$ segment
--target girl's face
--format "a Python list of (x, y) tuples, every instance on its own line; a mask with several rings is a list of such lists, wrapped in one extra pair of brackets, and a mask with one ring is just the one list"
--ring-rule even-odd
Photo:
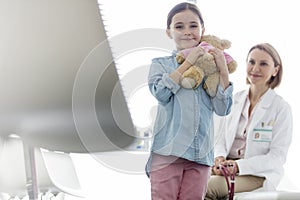
[(271, 76), (276, 76), (277, 73), (279, 69), (279, 67), (275, 67), (274, 62), (271, 56), (266, 52), (262, 50), (258, 49), (253, 49), (249, 54), (247, 61), (247, 78), (249, 81), (251, 85), (263, 86), (267, 86), (268, 88), (268, 81), (270, 80)]
[(201, 27), (200, 19), (199, 18), (196, 14), (189, 10), (185, 10), (181, 12), (180, 12), (173, 16), (172, 21), (170, 25), (170, 29), (167, 29), (167, 35), (172, 39), (175, 41), (177, 50), (180, 50), (197, 46), (199, 44), (201, 37), (204, 32), (204, 28)]

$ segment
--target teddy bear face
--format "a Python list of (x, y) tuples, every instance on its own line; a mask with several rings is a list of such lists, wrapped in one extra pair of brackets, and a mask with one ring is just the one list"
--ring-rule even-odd
[[(214, 59), (213, 55), (209, 53), (209, 50), (213, 48), (218, 48), (222, 50), (229, 48), (231, 46), (231, 42), (227, 40), (221, 39), (213, 35), (203, 35), (201, 39), (200, 46), (204, 49), (206, 53), (205, 53), (197, 59), (195, 65), (191, 67), (182, 74), (182, 79), (181, 83), (182, 87), (189, 89), (196, 89), (203, 81), (203, 87), (208, 95), (212, 97), (216, 96), (217, 89), (219, 82), (219, 72)], [(229, 73), (234, 72), (237, 66), (237, 64), (230, 55), (224, 52), (224, 54)], [(193, 48), (189, 48), (191, 49), (186, 49), (181, 51), (177, 54), (176, 59), (179, 64), (183, 63), (185, 59), (188, 54)]]
[(215, 62), (214, 57), (213, 55), (209, 53), (205, 53), (205, 54), (202, 55), (204, 56), (199, 57), (196, 62), (195, 65), (196, 66), (202, 69), (203, 70), (205, 75), (207, 76), (211, 74), (216, 72), (217, 71), (217, 67)]

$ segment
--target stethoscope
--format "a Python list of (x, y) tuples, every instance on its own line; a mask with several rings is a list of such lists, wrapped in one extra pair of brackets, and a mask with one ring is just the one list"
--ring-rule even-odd
[[(220, 164), (219, 167), (219, 168), (224, 176), (227, 184), (228, 192), (228, 200), (233, 200), (234, 196), (234, 190), (235, 180), (236, 168), (234, 164), (230, 164), (224, 165)], [(232, 168), (232, 170), (229, 170), (229, 168)]]

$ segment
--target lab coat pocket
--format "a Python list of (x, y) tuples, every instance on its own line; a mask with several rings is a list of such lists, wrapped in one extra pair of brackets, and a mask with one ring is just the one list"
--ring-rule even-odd
[(255, 142), (263, 142), (270, 143), (272, 140), (272, 128), (270, 127), (266, 127), (268, 128), (253, 129), (253, 136), (252, 140)]
[(272, 128), (266, 127), (268, 128), (253, 129), (253, 133), (251, 137), (254, 149), (259, 152), (262, 153), (266, 153), (269, 151), (270, 145), (272, 141)]

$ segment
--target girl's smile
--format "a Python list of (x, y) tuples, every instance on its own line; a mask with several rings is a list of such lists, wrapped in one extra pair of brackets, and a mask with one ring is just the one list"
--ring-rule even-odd
[(204, 28), (202, 28), (199, 17), (196, 14), (189, 10), (185, 10), (173, 16), (172, 22), (170, 26), (170, 29), (167, 29), (167, 33), (170, 38), (174, 40), (176, 44), (177, 50), (180, 50), (197, 46), (199, 44), (201, 37), (204, 32)]

